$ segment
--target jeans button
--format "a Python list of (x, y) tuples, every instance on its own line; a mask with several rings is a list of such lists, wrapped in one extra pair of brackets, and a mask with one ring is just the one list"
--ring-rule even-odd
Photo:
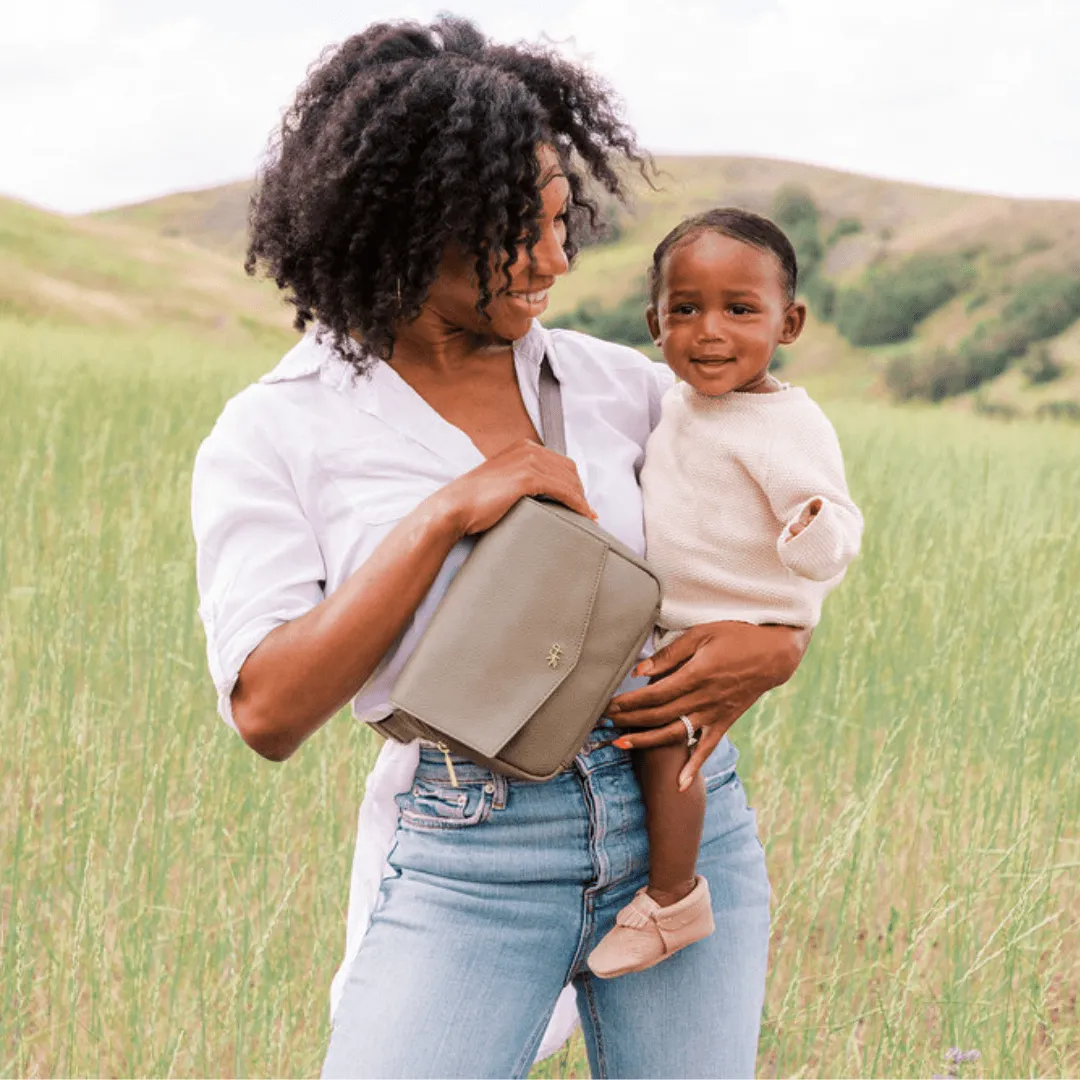
[(485, 793), (489, 794), (493, 794), (495, 789), (493, 782), (486, 782), (483, 789)]

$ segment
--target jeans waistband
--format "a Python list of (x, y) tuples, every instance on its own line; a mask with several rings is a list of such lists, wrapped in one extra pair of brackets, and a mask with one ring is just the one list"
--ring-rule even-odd
[[(575, 759), (561, 769), (560, 773), (572, 771), (576, 768), (576, 760), (583, 755), (595, 755), (596, 751), (603, 749), (605, 758), (610, 756), (629, 759), (630, 752), (608, 745), (623, 732), (609, 723), (595, 727), (589, 734)], [(471, 778), (478, 776), (490, 777), (492, 771), (485, 766), (474, 763), (468, 758), (450, 751), (448, 755), (460, 775), (464, 769)], [(417, 738), (417, 742), (422, 752), (422, 759), (432, 764), (445, 761), (447, 754), (433, 741)]]

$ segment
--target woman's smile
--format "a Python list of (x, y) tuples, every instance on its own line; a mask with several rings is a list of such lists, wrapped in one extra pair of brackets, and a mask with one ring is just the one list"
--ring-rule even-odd
[(530, 317), (537, 317), (548, 307), (548, 287), (540, 290), (526, 291), (509, 291), (505, 295), (508, 299), (526, 311)]

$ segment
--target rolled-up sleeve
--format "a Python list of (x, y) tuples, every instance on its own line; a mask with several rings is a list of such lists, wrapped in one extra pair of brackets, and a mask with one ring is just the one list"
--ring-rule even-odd
[(235, 729), (230, 696), (245, 659), (272, 629), (309, 611), (324, 598), (325, 564), (316, 535), (301, 506), (286, 464), (259, 422), (250, 417), (238, 398), (232, 400), (196, 454), (192, 483), (192, 519), (196, 548), (196, 570), (200, 615), (206, 632), (208, 665), (216, 692), (219, 716)]

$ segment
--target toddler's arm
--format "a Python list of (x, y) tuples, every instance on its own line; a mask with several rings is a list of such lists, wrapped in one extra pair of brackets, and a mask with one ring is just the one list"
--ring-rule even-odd
[(805, 407), (784, 417), (774, 430), (764, 473), (758, 479), (777, 517), (784, 525), (777, 542), (777, 549), (782, 563), (800, 576), (816, 581), (828, 580), (843, 572), (859, 551), (864, 519), (848, 493), (840, 447), (832, 425), (816, 405), (808, 401)]

